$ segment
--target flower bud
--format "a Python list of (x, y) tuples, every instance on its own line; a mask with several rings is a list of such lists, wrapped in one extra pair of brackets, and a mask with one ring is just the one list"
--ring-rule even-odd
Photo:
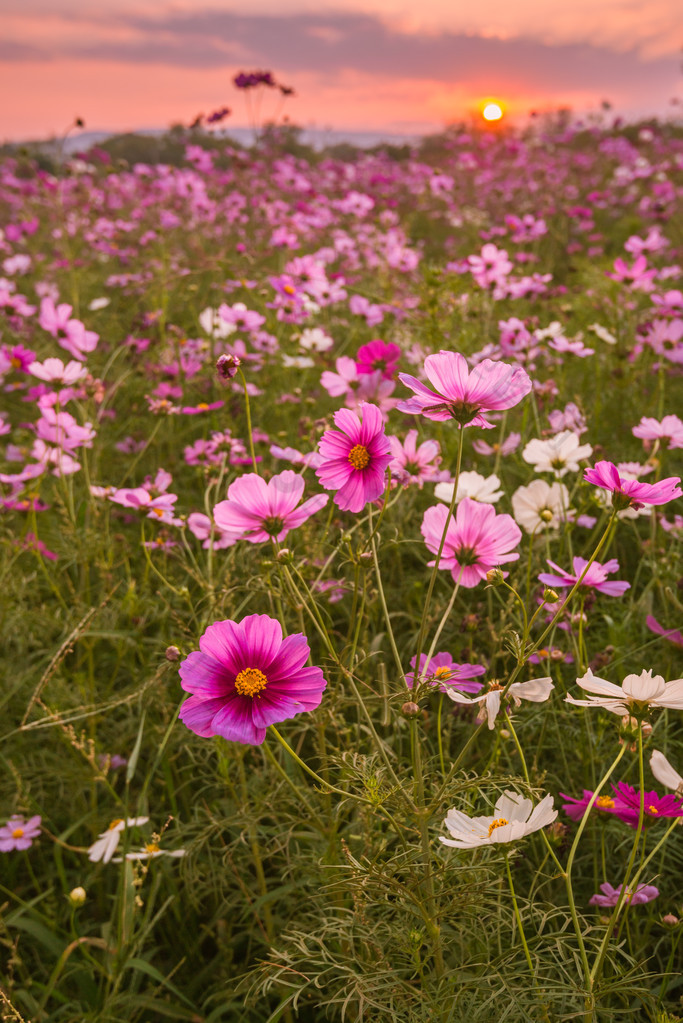
[(486, 578), (488, 583), (496, 586), (501, 584), (504, 580), (504, 575), (500, 568), (495, 567), (486, 572)]
[(543, 592), (542, 597), (543, 601), (547, 603), (556, 603), (559, 599), (559, 594), (554, 590), (549, 588), (545, 588)]
[(165, 657), (167, 661), (174, 662), (179, 660), (181, 656), (181, 652), (177, 646), (171, 645), (166, 648), (165, 653)]
[(407, 718), (414, 718), (419, 715), (420, 709), (417, 703), (410, 701), (403, 704), (401, 708), (401, 713)]
[(539, 512), (539, 516), (541, 520), (547, 523), (551, 522), (553, 518), (553, 513), (549, 508), (544, 508)]
[(67, 897), (72, 907), (77, 908), (81, 906), (85, 903), (87, 897), (85, 889), (81, 886), (77, 886), (70, 891)]
[(216, 361), (216, 370), (219, 378), (226, 381), (235, 377), (241, 364), (241, 360), (236, 356), (229, 354), (221, 354)]
[(293, 561), (293, 556), (292, 551), (288, 548), (283, 548), (277, 552), (276, 557), (278, 561), (288, 563)]
[(670, 913), (663, 916), (661, 922), (665, 925), (671, 927), (675, 927), (679, 922), (679, 918)]

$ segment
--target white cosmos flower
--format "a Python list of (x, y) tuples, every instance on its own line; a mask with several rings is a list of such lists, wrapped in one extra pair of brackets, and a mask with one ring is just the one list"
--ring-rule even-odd
[(629, 714), (634, 705), (653, 707), (662, 707), (683, 710), (683, 678), (673, 680), (667, 683), (662, 676), (654, 675), (652, 670), (643, 671), (638, 675), (629, 673), (620, 686), (596, 676), (589, 669), (582, 678), (577, 678), (577, 684), (591, 695), (587, 700), (578, 700), (568, 694), (565, 698), (567, 702), (577, 706), (594, 706), (601, 707), (621, 716)]
[[(186, 853), (186, 849), (171, 850), (161, 849), (157, 842), (152, 842), (145, 845), (139, 850), (127, 853), (125, 859), (128, 860), (140, 860), (160, 857), (161, 856), (167, 856), (173, 858), (182, 858)], [(121, 862), (121, 858), (116, 858), (113, 862)]]
[(532, 801), (508, 789), (497, 801), (492, 816), (481, 816), (472, 818), (454, 808), (448, 811), (444, 823), (452, 837), (448, 838), (441, 837), (439, 841), (448, 846), (463, 849), (471, 849), (486, 845), (505, 843), (521, 839), (553, 822), (557, 816), (552, 795), (546, 795), (537, 806), (533, 807)]
[[(480, 716), (486, 715), (489, 729), (493, 729), (495, 721), (500, 709), (501, 693), (504, 688), (499, 682), (489, 683), (490, 688), (487, 692), (473, 697), (469, 697), (449, 687), (445, 690), (450, 699), (461, 704), (483, 703)], [(534, 702), (545, 702), (549, 697), (554, 685), (550, 677), (543, 678), (520, 683), (513, 683), (508, 690), (506, 697), (510, 697), (518, 708), (521, 704), (522, 699)]]
[[(487, 478), (475, 471), (465, 471), (460, 473), (458, 480), (458, 487), (456, 504), (460, 502), (465, 496), (482, 503), (495, 504), (503, 494), (503, 490), (497, 490), (501, 482), (498, 476), (493, 474)], [(436, 485), (434, 493), (437, 498), (449, 504), (452, 499), (454, 486), (454, 482), (443, 482)]]
[(674, 790), (680, 790), (683, 786), (683, 778), (672, 766), (664, 755), (659, 750), (653, 750), (650, 760), (650, 768), (655, 779), (667, 788)]
[(127, 827), (139, 826), (148, 822), (149, 817), (136, 817), (138, 818), (118, 819), (113, 820), (107, 830), (100, 834), (98, 838), (88, 850), (89, 861), (109, 863), (118, 845), (123, 830)]
[(566, 515), (569, 504), (569, 494), (564, 484), (556, 482), (551, 485), (539, 478), (528, 485), (519, 487), (511, 497), (514, 520), (530, 534), (546, 528), (557, 529)]
[(110, 303), (110, 299), (106, 297), (100, 297), (94, 299), (89, 303), (88, 308), (91, 311), (97, 311), (106, 308)]
[(282, 354), (282, 363), (285, 368), (290, 368), (305, 369), (313, 367), (315, 365), (314, 360), (306, 356), (290, 356), (286, 354)]
[(224, 339), (236, 332), (237, 328), (235, 324), (229, 323), (222, 319), (217, 309), (208, 307), (199, 314), (199, 323), (206, 334), (215, 339)]
[(617, 345), (617, 338), (606, 328), (598, 324), (592, 324), (587, 328), (596, 334), (596, 336), (608, 344), (613, 345)]
[(299, 337), (298, 342), (301, 348), (318, 352), (323, 352), (328, 350), (333, 346), (334, 342), (332, 338), (320, 327), (304, 329)]
[(528, 463), (533, 465), (537, 472), (552, 472), (559, 479), (571, 471), (576, 472), (579, 468), (579, 461), (590, 458), (593, 450), (591, 445), (587, 444), (581, 445), (579, 435), (570, 430), (565, 430), (546, 440), (534, 439), (528, 442), (522, 453), (523, 459)]

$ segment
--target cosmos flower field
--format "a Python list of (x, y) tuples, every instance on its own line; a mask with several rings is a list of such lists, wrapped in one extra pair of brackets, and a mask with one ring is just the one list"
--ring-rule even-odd
[(286, 146), (273, 131), (252, 149), (194, 130), (174, 164), (130, 163), (97, 148), (54, 168), (21, 153), (0, 163), (0, 518), (3, 656), (0, 863), (3, 1019), (41, 1021), (449, 1022), (635, 1019), (663, 1022), (683, 1018), (680, 948), (683, 910), (683, 490), (683, 132), (671, 125), (574, 127), (550, 121), (526, 132), (452, 130), (411, 149), (316, 153)]

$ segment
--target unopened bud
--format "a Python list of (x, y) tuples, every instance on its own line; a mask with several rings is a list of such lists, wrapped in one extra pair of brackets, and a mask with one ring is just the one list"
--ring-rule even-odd
[(401, 710), (402, 714), (407, 718), (413, 718), (419, 715), (420, 711), (419, 705), (414, 702), (410, 701), (403, 704)]
[(235, 377), (241, 364), (241, 360), (236, 356), (229, 354), (221, 354), (216, 361), (216, 369), (219, 377), (223, 380), (228, 380)]
[(547, 523), (551, 522), (553, 518), (553, 512), (549, 509), (545, 508), (539, 512), (539, 516), (541, 520)]
[(279, 550), (276, 556), (278, 561), (283, 562), (289, 563), (293, 560), (293, 556), (292, 551), (288, 548), (283, 548)]
[(641, 728), (643, 739), (647, 738), (651, 735), (653, 728), (652, 723), (645, 721), (641, 723)]
[(665, 925), (671, 927), (675, 927), (679, 922), (679, 918), (674, 915), (670, 913), (663, 916), (661, 922)]
[(177, 646), (172, 645), (167, 647), (165, 651), (165, 657), (168, 661), (173, 662), (179, 660), (181, 656), (181, 652)]
[(500, 568), (496, 567), (489, 570), (486, 574), (487, 582), (493, 585), (500, 585), (504, 580), (504, 575)]
[(85, 902), (87, 897), (85, 889), (79, 885), (70, 891), (67, 897), (72, 907), (76, 908), (82, 906)]
[(559, 594), (554, 590), (549, 588), (545, 588), (543, 592), (542, 597), (543, 601), (547, 603), (556, 603), (559, 599)]

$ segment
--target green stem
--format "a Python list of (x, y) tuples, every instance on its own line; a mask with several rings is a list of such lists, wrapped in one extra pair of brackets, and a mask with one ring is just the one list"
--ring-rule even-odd
[(304, 762), (292, 748), (278, 731), (272, 723), (269, 728), (284, 748), (306, 773), (308, 773), (322, 788), (338, 794), (346, 798), (351, 798), (367, 805), (374, 806), (375, 804), (370, 800), (357, 794), (340, 789), (326, 781)]
[(251, 459), (254, 473), (258, 474), (258, 467), (254, 447), (252, 425), (249, 396), (247, 386), (247, 381), (241, 368), (238, 368), (238, 372), (242, 381), (244, 391), (248, 438)]
[(576, 909), (571, 879), (573, 864), (579, 842), (588, 820), (592, 809), (602, 789), (613, 773), (626, 751), (625, 743), (620, 749), (618, 754), (596, 788), (587, 805), (573, 841), (569, 854), (565, 873), (567, 893), (571, 915), (577, 937), (587, 988), (586, 994), (590, 997), (593, 987), (591, 971), (588, 963), (586, 951)]
[(418, 636), (417, 649), (415, 661), (415, 683), (418, 682), (420, 658), (423, 649), (430, 605), (441, 558), (445, 544), (449, 524), (455, 510), (463, 447), (463, 427), (459, 426), (457, 459), (453, 493), (436, 557), (431, 574), (421, 620)]

